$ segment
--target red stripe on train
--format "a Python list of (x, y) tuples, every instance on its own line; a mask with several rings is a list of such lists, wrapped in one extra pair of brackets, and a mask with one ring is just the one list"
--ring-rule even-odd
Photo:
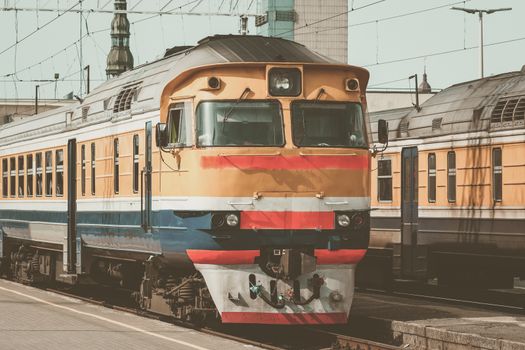
[(222, 312), (221, 317), (223, 323), (247, 323), (270, 324), (343, 324), (347, 323), (347, 313), (273, 313), (251, 312)]
[(222, 250), (191, 250), (189, 249), (186, 251), (191, 261), (196, 264), (213, 264), (224, 265), (247, 264), (255, 264), (255, 258), (260, 255), (260, 250), (230, 250), (226, 251)]
[(368, 155), (351, 156), (353, 155), (326, 155), (282, 156), (268, 156), (246, 155), (232, 156), (222, 155), (217, 156), (202, 156), (200, 165), (204, 168), (214, 168), (218, 169), (227, 168), (237, 168), (243, 170), (296, 170), (319, 169), (344, 169), (367, 170), (369, 165)]
[(335, 216), (334, 212), (324, 212), (268, 211), (242, 211), (240, 219), (240, 228), (243, 229), (325, 229), (335, 229)]
[[(192, 250), (188, 249), (187, 253), (191, 261), (196, 264), (234, 265), (243, 264), (254, 264), (256, 260), (254, 259), (260, 255), (260, 250), (231, 250), (227, 251), (221, 250)], [(366, 249), (342, 249), (333, 251), (326, 249), (315, 249), (315, 255), (317, 258), (317, 265), (334, 264), (356, 264), (366, 255)]]

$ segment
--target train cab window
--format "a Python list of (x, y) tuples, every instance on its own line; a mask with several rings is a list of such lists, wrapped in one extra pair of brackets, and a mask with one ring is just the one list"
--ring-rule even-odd
[(5, 197), (3, 198), (8, 197), (8, 174), (9, 176), (8, 169), (8, 159), (2, 159), (2, 196)]
[(10, 158), (10, 195), (11, 197), (15, 197), (16, 193), (16, 159), (17, 158), (14, 157)]
[(291, 106), (292, 118), (292, 127), (293, 141), (296, 146), (303, 147), (319, 147), (368, 148), (365, 126), (361, 105), (357, 103), (347, 103), (320, 101), (294, 101)]
[(42, 196), (43, 192), (43, 179), (42, 158), (42, 153), (36, 153), (35, 159), (36, 177), (36, 196)]
[(502, 201), (502, 152), (501, 148), (494, 148), (492, 151), (492, 163), (493, 177), (492, 181), (493, 187), (493, 200), (497, 202)]
[(91, 194), (94, 195), (95, 195), (96, 191), (96, 186), (95, 188), (96, 180), (96, 173), (95, 169), (96, 161), (95, 147), (95, 143), (91, 143)]
[(456, 201), (456, 157), (455, 152), (452, 151), (447, 153), (447, 193), (448, 201), (452, 203)]
[(18, 156), (18, 197), (22, 197), (24, 196), (25, 188), (24, 173), (25, 175), (24, 168), (24, 156)]
[(171, 145), (182, 146), (182, 147), (186, 146), (191, 145), (191, 119), (189, 118), (190, 114), (185, 111), (185, 107), (183, 103), (179, 103), (170, 109), (169, 115), (168, 126), (168, 132), (169, 138), (168, 143)]
[(377, 176), (378, 181), (377, 185), (378, 191), (378, 201), (392, 201), (392, 176), (391, 159), (379, 159), (378, 162), (378, 178)]
[(32, 198), (33, 194), (33, 182), (34, 172), (33, 155), (29, 153), (26, 157), (26, 179), (27, 183), (26, 188), (27, 196)]
[(137, 193), (139, 189), (139, 136), (134, 134), (133, 139), (133, 189), (133, 193)]
[(63, 154), (64, 156), (63, 150), (56, 150), (55, 158), (56, 180), (56, 196), (63, 196), (64, 192), (64, 175), (63, 177), (64, 169), (64, 159)]
[(48, 196), (52, 196), (53, 175), (52, 158), (53, 158), (52, 153), (52, 151), (49, 151), (45, 152), (45, 195)]
[(263, 101), (243, 100), (241, 101), (206, 101), (199, 104), (196, 111), (197, 119), (197, 141), (199, 146), (284, 146), (283, 120), (279, 101)]
[(81, 149), (81, 190), (82, 196), (85, 196), (86, 190), (86, 146), (82, 144)]
[(428, 156), (428, 201), (431, 202), (435, 202), (436, 200), (436, 157), (435, 153), (430, 153)]
[(117, 137), (115, 140), (114, 138), (114, 193), (117, 194), (119, 193), (119, 141)]

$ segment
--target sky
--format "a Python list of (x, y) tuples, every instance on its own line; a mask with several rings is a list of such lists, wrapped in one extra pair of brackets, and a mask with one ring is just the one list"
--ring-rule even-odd
[[(485, 76), (521, 69), (525, 62), (525, 27), (522, 23), (525, 13), (525, 0), (472, 0), (468, 1), (440, 0), (349, 0), (349, 9), (372, 5), (348, 13), (349, 35), (349, 64), (367, 67), (371, 74), (370, 87), (374, 89), (406, 89), (412, 86), (407, 77), (415, 73), (421, 75), (426, 67), (430, 86), (440, 89), (460, 82), (479, 78), (479, 21), (477, 15), (450, 10), (451, 6), (474, 8), (490, 8), (513, 7), (512, 11), (491, 14), (484, 17), (485, 63)], [(4, 7), (68, 9), (78, 4), (78, 0), (3, 0), (0, 6), (0, 98), (34, 98), (35, 85), (40, 85), (40, 98), (60, 98), (70, 92), (79, 95), (85, 94), (85, 84), (81, 86), (81, 68), (89, 64), (91, 68), (91, 88), (105, 81), (106, 56), (110, 48), (109, 26), (113, 17), (110, 13), (86, 13), (81, 17), (78, 13), (33, 11), (4, 11)], [(239, 30), (239, 15), (243, 13), (256, 13), (256, 0), (128, 0), (128, 9), (147, 11), (169, 10), (173, 12), (214, 13), (227, 13), (233, 16), (217, 16), (130, 14), (131, 32), (130, 44), (136, 65), (152, 61), (162, 56), (166, 48), (178, 45), (191, 45), (206, 36), (217, 34), (237, 34)], [(113, 8), (113, 0), (83, 0), (83, 8), (101, 8), (108, 10)], [(307, 30), (330, 30), (330, 21), (325, 21)], [(253, 16), (249, 18), (249, 34), (256, 34)], [(55, 72), (59, 74), (59, 80), (54, 81)]]

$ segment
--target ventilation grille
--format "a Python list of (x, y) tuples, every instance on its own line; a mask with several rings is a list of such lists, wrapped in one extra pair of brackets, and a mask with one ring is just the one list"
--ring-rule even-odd
[(113, 112), (117, 113), (122, 111), (129, 110), (131, 106), (132, 101), (136, 101), (138, 93), (139, 85), (134, 85), (123, 88), (118, 95), (114, 103)]
[(523, 97), (507, 99), (500, 99), (497, 103), (492, 112), (491, 117), (491, 127), (495, 128), (502, 127), (524, 126), (525, 114), (525, 96)]
[(433, 132), (441, 129), (442, 122), (442, 118), (434, 118), (432, 121), (432, 130)]
[(399, 131), (402, 137), (403, 136), (408, 134), (409, 120), (407, 119), (405, 119), (401, 121), (399, 127)]
[(256, 16), (255, 21), (255, 26), (261, 26), (267, 23), (268, 21), (268, 15), (266, 14), (262, 15), (260, 15)]
[(89, 106), (87, 107), (83, 107), (82, 110), (82, 120), (85, 121), (87, 120), (87, 118), (89, 110)]
[(293, 11), (275, 11), (275, 20), (278, 21), (295, 22), (295, 12)]

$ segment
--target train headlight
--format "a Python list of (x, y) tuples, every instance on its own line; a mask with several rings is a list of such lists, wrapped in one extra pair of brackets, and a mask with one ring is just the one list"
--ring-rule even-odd
[(239, 223), (239, 217), (235, 214), (227, 214), (226, 217), (226, 222), (228, 226), (233, 227), (238, 225)]
[(344, 299), (343, 298), (342, 294), (336, 291), (334, 291), (329, 294), (330, 301), (331, 300), (333, 302), (340, 302)]
[(358, 228), (359, 228), (365, 223), (365, 219), (362, 213), (357, 213), (352, 217), (352, 221), (353, 227)]
[(337, 222), (340, 227), (348, 227), (350, 224), (350, 220), (349, 216), (345, 214), (342, 214), (337, 216)]
[(296, 96), (300, 95), (301, 91), (301, 71), (296, 68), (271, 68), (268, 74), (269, 87), (269, 91), (270, 95), (275, 96)]

